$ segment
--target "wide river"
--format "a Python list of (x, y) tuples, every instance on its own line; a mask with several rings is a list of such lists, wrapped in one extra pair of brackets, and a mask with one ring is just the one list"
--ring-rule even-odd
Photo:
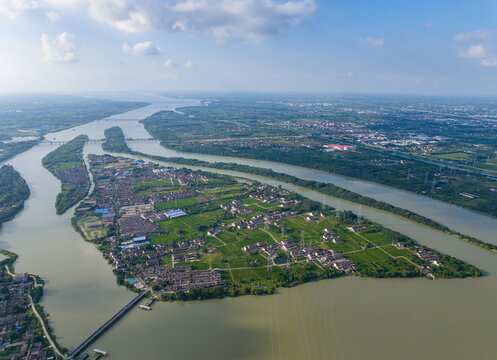
[[(262, 297), (249, 296), (202, 302), (176, 303), (156, 303), (150, 312), (134, 309), (91, 346), (108, 351), (112, 359), (396, 359), (497, 359), (497, 255), (388, 213), (342, 201), (291, 185), (250, 175), (210, 169), (214, 171), (257, 180), (296, 191), (303, 195), (341, 209), (349, 209), (383, 225), (401, 232), (424, 244), (474, 264), (486, 272), (487, 276), (479, 279), (451, 280), (382, 280), (351, 277), (306, 284), (292, 289), (280, 289), (277, 295)], [(41, 159), (56, 146), (40, 145), (9, 161), (26, 179), (32, 191), (25, 208), (14, 220), (4, 225), (0, 233), (0, 247), (20, 254), (15, 270), (38, 274), (47, 280), (42, 303), (49, 314), (58, 339), (65, 347), (72, 349), (135, 295), (117, 285), (110, 267), (93, 245), (84, 241), (72, 228), (70, 222), (72, 211), (60, 216), (55, 214), (54, 201), (61, 184), (41, 166)], [(434, 219), (456, 230), (497, 244), (497, 220), (446, 204), (386, 187), (311, 170), (269, 162), (179, 153), (162, 147), (157, 143), (129, 143), (134, 150), (156, 155), (189, 157), (209, 161), (229, 161), (269, 168), (307, 179), (333, 183), (371, 197), (404, 207)], [(62, 140), (85, 134), (94, 139), (103, 138), (104, 129), (119, 125), (128, 137), (141, 138), (150, 136), (137, 121), (158, 111), (199, 104), (196, 100), (164, 99), (144, 108), (46, 136), (50, 139)], [(100, 144), (87, 144), (85, 153), (103, 153)]]

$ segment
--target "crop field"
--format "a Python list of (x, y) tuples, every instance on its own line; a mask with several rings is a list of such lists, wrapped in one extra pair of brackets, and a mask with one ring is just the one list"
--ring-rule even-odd
[(380, 246), (390, 244), (392, 244), (392, 241), (387, 238), (386, 238), (384, 234), (380, 232), (376, 232), (378, 233), (362, 233), (361, 235), (366, 238), (370, 241), (374, 243), (375, 245)]
[(194, 197), (190, 197), (192, 198), (187, 198), (170, 201), (165, 203), (155, 204), (154, 206), (158, 211), (174, 208), (179, 208), (200, 203), (200, 201)]
[(170, 243), (174, 241), (188, 240), (204, 237), (205, 231), (206, 230), (200, 227), (208, 227), (213, 225), (222, 213), (220, 209), (199, 214), (186, 216), (174, 219), (164, 221), (159, 223), (159, 227), (164, 234), (150, 238), (154, 244), (163, 243)]

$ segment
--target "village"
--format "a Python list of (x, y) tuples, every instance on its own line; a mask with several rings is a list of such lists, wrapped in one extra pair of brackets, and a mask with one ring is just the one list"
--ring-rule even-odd
[[(104, 155), (90, 155), (89, 159), (95, 186), (94, 192), (78, 206), (75, 212), (74, 224), (87, 240), (96, 242), (112, 266), (121, 283), (138, 291), (149, 291), (157, 297), (206, 289), (251, 286), (265, 287), (273, 283), (274, 274), (288, 270), (312, 273), (312, 278), (352, 275), (362, 275), (388, 277), (421, 276), (435, 277), (430, 268), (444, 266), (437, 255), (425, 249), (418, 250), (388, 237), (378, 227), (355, 217), (347, 218), (331, 209), (284, 190), (256, 183), (252, 184), (242, 183), (228, 176), (165, 168), (153, 163)], [(412, 260), (417, 256), (420, 264)]]
[(10, 263), (8, 259), (1, 262), (0, 269), (0, 359), (11, 359), (44, 360), (55, 359), (53, 352), (43, 334), (40, 324), (33, 313), (30, 304), (30, 299), (29, 297), (33, 290), (39, 288), (42, 284), (37, 284), (33, 277), (26, 274), (13, 275), (5, 264)]

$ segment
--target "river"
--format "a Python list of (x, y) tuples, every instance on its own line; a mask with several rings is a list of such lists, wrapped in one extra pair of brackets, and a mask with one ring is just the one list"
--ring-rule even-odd
[[(493, 309), (497, 301), (497, 266), (496, 255), (399, 217), (363, 206), (361, 212), (363, 216), (410, 236), (419, 242), (472, 263), (489, 274), (481, 279), (450, 280), (382, 280), (351, 277), (306, 284), (292, 289), (280, 289), (277, 295), (262, 297), (247, 296), (239, 298), (187, 303), (156, 303), (150, 312), (134, 309), (91, 346), (108, 350), (111, 359), (343, 359), (418, 359), (422, 358), (479, 359), (495, 359), (497, 355), (497, 312)], [(72, 228), (70, 222), (72, 211), (60, 216), (55, 214), (54, 201), (61, 184), (41, 166), (41, 158), (56, 147), (47, 145), (39, 145), (9, 161), (27, 181), (32, 193), (23, 210), (14, 220), (5, 224), (0, 232), (0, 247), (20, 254), (15, 270), (38, 274), (47, 280), (42, 303), (49, 314), (58, 339), (66, 347), (73, 348), (135, 295), (117, 285), (110, 267), (93, 245), (84, 241)], [(273, 170), (319, 181), (329, 181), (362, 194), (416, 211), (459, 231), (496, 244), (497, 220), (429, 199), (382, 186), (291, 166), (251, 160), (232, 159), (237, 162), (262, 167), (270, 166)], [(190, 100), (168, 99), (150, 106), (47, 136), (48, 139), (68, 140), (83, 132), (96, 139), (102, 138), (104, 129), (117, 125), (122, 127), (126, 137), (150, 137), (138, 122), (122, 119), (139, 119), (161, 110), (171, 110), (179, 106), (200, 104)], [(209, 169), (282, 186), (329, 205), (358, 212), (359, 206), (291, 185), (250, 175)], [(134, 150), (156, 155), (178, 156), (177, 152), (162, 148), (158, 143), (129, 143)], [(226, 158), (188, 154), (186, 157), (226, 162)], [(99, 144), (87, 144), (85, 154), (103, 152)]]

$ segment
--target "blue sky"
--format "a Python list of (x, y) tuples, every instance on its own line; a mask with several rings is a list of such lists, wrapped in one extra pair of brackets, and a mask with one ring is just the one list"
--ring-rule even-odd
[(400, 0), (382, 1), (364, 0), (40, 0), (0, 0), (0, 92), (37, 91), (75, 92), (128, 90), (201, 91), (286, 91), (303, 92), (497, 95), (497, 0), (448, 1)]

